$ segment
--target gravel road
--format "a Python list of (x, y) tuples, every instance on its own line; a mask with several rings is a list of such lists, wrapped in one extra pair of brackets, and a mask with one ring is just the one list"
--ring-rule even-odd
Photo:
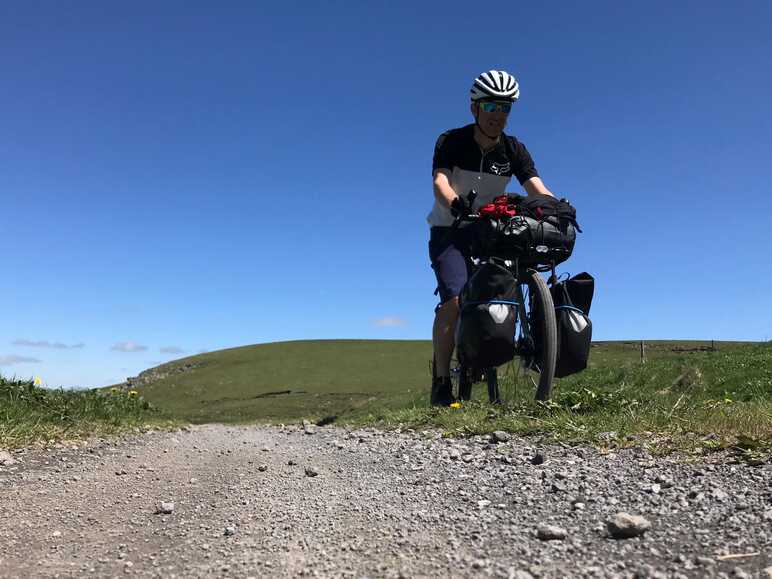
[[(772, 465), (731, 464), (726, 456), (712, 455), (711, 462), (687, 463), (676, 458), (653, 458), (641, 449), (602, 453), (590, 447), (545, 446), (532, 439), (441, 439), (437, 433), (352, 431), (331, 427), (241, 427), (205, 425), (174, 432), (152, 431), (111, 440), (95, 439), (62, 447), (0, 454), (0, 577), (166, 577), (495, 577), (525, 579), (533, 577), (772, 577)], [(621, 512), (647, 519), (633, 520), (632, 539), (611, 539), (607, 522)]]

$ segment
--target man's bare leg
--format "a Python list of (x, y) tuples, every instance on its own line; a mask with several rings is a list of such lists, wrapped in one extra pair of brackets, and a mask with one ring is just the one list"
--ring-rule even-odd
[(458, 297), (454, 297), (441, 305), (436, 312), (433, 328), (433, 343), (435, 366), (435, 373), (437, 377), (450, 377), (450, 363), (455, 345), (454, 340), (455, 328), (459, 313), (459, 306)]

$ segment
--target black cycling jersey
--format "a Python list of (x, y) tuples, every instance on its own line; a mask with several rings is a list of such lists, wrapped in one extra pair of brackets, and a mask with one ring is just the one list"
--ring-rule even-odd
[[(504, 193), (513, 174), (521, 184), (538, 174), (533, 161), (526, 147), (514, 137), (502, 134), (502, 138), (491, 150), (483, 152), (474, 138), (474, 123), (463, 127), (446, 131), (438, 139), (435, 147), (432, 173), (438, 169), (445, 169), (451, 172), (450, 184), (457, 194), (465, 197), (472, 188), (479, 194), (474, 204), (475, 208), (491, 202), (493, 198)], [(446, 226), (452, 224), (453, 218), (449, 209), (435, 200), (434, 206), (426, 221), (433, 226)]]

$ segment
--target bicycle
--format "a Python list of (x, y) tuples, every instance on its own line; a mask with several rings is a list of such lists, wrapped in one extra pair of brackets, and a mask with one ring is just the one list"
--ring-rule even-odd
[[(483, 264), (490, 260), (507, 268), (516, 280), (516, 297), (513, 304), (517, 310), (516, 333), (513, 341), (514, 357), (520, 357), (522, 368), (537, 375), (538, 379), (530, 378), (536, 390), (536, 400), (544, 401), (549, 398), (554, 378), (557, 352), (557, 327), (554, 305), (548, 285), (541, 273), (551, 272), (550, 282), (556, 280), (554, 263), (537, 265), (521, 265), (518, 259), (504, 259), (494, 255), (478, 256), (470, 255), (470, 277)], [(487, 382), (489, 402), (493, 404), (501, 404), (497, 367), (477, 368), (460, 364), (455, 356), (456, 365), (451, 367), (451, 380), (456, 398), (462, 400), (471, 400), (472, 385), (483, 380)], [(456, 217), (449, 235), (464, 221), (476, 222), (482, 217), (477, 213)], [(476, 196), (473, 190), (468, 196), (470, 206)]]

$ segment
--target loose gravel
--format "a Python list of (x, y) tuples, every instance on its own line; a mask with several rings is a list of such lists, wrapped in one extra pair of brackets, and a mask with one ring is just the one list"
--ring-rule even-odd
[[(354, 577), (497, 577), (518, 579), (572, 577), (617, 578), (772, 577), (772, 465), (731, 464), (728, 456), (715, 455), (694, 464), (677, 457), (655, 458), (638, 448), (605, 453), (590, 447), (550, 446), (498, 432), (493, 438), (443, 439), (435, 432), (382, 432), (370, 429), (353, 431), (308, 425), (282, 428), (206, 425), (175, 432), (151, 432), (109, 440), (95, 439), (50, 449), (7, 452), (0, 466), (0, 577)], [(644, 529), (633, 538), (612, 538), (609, 530), (622, 520)]]

